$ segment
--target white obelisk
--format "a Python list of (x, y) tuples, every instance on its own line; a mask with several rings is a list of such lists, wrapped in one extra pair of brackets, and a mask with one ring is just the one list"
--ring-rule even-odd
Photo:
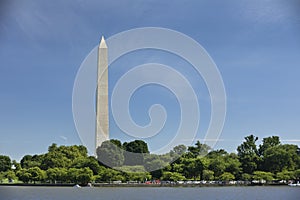
[[(95, 137), (96, 135), (95, 141), (96, 143), (95, 145), (96, 151), (99, 146), (101, 146), (102, 142), (109, 139), (109, 121), (108, 88), (108, 50), (103, 36), (102, 36), (100, 44), (98, 50), (97, 82), (96, 113), (96, 130)], [(97, 155), (97, 151), (96, 154), (94, 155)]]

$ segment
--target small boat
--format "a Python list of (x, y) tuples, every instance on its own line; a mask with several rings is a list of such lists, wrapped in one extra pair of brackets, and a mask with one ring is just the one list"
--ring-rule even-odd
[(291, 183), (287, 185), (289, 186), (293, 186), (291, 187), (300, 186), (299, 180), (297, 183)]
[(77, 184), (72, 187), (76, 188), (81, 188), (81, 186)]
[(88, 183), (86, 187), (92, 187), (94, 186), (90, 183)]

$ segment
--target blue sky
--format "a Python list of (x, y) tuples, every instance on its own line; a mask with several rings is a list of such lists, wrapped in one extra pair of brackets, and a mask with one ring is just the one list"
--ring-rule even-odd
[[(252, 133), (261, 138), (273, 135), (279, 135), (283, 142), (299, 144), (300, 116), (300, 55), (300, 4), (295, 0), (287, 0), (264, 1), (259, 0), (247, 1), (234, 0), (224, 1), (123, 1), (15, 1), (1, 1), (0, 10), (0, 124), (0, 154), (4, 154), (18, 160), (27, 154), (37, 154), (45, 152), (51, 143), (70, 145), (81, 143), (73, 122), (72, 109), (72, 93), (74, 81), (78, 70), (85, 57), (99, 42), (102, 35), (109, 37), (128, 29), (151, 26), (169, 28), (183, 33), (194, 39), (204, 47), (217, 65), (224, 82), (227, 98), (227, 115), (223, 131), (216, 148), (224, 148), (229, 151), (234, 151), (246, 135)], [(166, 63), (173, 66), (191, 80), (199, 98), (209, 96), (201, 77), (195, 77), (192, 69), (182, 70), (179, 65), (187, 65), (184, 61), (166, 53), (148, 50), (143, 52), (135, 52), (116, 61), (110, 73), (110, 80), (114, 81), (131, 66), (145, 62)], [(133, 119), (142, 125), (147, 123), (147, 109), (154, 103), (164, 104), (171, 117), (165, 127), (171, 132), (175, 129), (178, 112), (176, 99), (161, 87), (144, 87), (136, 93), (130, 107)], [(201, 120), (198, 138), (202, 139), (209, 120), (209, 103), (200, 100)], [(116, 138), (121, 134), (112, 122), (111, 129), (112, 135)], [(153, 149), (160, 145), (153, 141), (148, 145)], [(163, 138), (167, 139), (170, 136), (166, 134)]]

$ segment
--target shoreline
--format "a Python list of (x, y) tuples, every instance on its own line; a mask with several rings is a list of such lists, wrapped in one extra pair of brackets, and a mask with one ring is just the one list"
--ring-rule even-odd
[[(289, 186), (286, 184), (148, 184), (140, 183), (134, 184), (122, 183), (118, 184), (108, 183), (95, 183), (90, 187), (243, 187), (264, 186)], [(73, 187), (77, 184), (74, 183), (70, 184), (44, 184), (36, 183), (38, 184), (12, 183), (8, 184), (4, 183), (1, 183), (0, 186), (8, 186), (16, 187), (20, 186), (37, 187)], [(91, 186), (81, 185), (83, 187), (89, 187)]]

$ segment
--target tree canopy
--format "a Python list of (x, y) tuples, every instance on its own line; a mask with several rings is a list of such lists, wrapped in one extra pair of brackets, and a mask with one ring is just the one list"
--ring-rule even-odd
[(253, 135), (248, 135), (245, 139), (237, 148), (237, 153), (229, 153), (222, 149), (213, 150), (208, 146), (197, 141), (194, 146), (187, 147), (183, 145), (179, 145), (175, 147), (169, 152), (161, 155), (151, 154), (148, 149), (147, 143), (140, 140), (122, 143), (118, 140), (105, 141), (97, 150), (97, 155), (98, 159), (87, 154), (87, 150), (83, 145), (64, 146), (50, 145), (47, 153), (38, 155), (26, 155), (21, 159), (20, 163), (11, 160), (8, 156), (0, 155), (0, 181), (17, 179), (25, 183), (71, 183), (86, 184), (90, 182), (133, 181), (142, 182), (153, 179), (159, 179), (167, 181), (192, 180), (203, 180), (210, 181), (215, 180), (222, 181), (241, 180), (252, 181), (254, 180), (259, 181), (263, 180), (269, 182), (275, 180), (300, 180), (300, 150), (297, 145), (287, 144), (281, 144), (280, 140), (278, 136), (274, 136), (263, 138), (261, 144), (257, 146), (258, 138)]
[(0, 172), (3, 171), (9, 171), (7, 170), (11, 169), (12, 163), (11, 164), (11, 160), (8, 156), (2, 155), (0, 155)]

